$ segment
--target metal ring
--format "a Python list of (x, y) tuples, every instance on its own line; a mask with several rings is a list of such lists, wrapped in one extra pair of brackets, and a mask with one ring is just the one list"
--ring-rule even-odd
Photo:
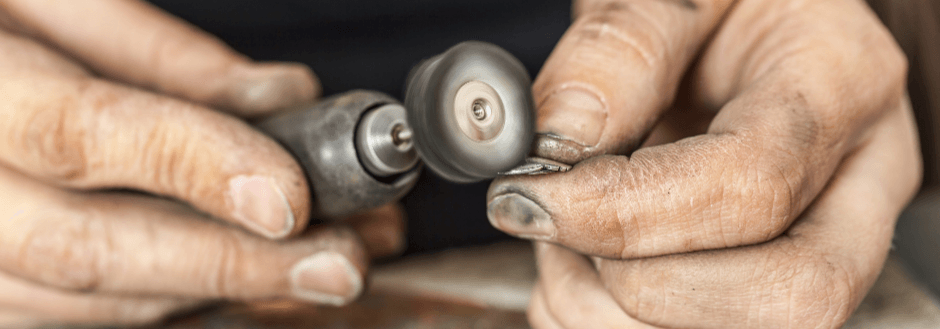
[(368, 111), (360, 121), (356, 135), (357, 152), (363, 164), (371, 174), (382, 177), (403, 173), (413, 168), (418, 162), (418, 157), (411, 140), (403, 140), (401, 136), (410, 133), (406, 120), (406, 110), (399, 104), (387, 104)]

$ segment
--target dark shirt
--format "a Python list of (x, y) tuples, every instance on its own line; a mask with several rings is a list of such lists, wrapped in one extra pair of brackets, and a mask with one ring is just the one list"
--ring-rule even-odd
[[(321, 80), (325, 95), (356, 89), (379, 90), (402, 100), (404, 81), (410, 69), (421, 60), (436, 54), (461, 41), (478, 40), (494, 43), (508, 50), (523, 62), (533, 78), (569, 24), (571, 2), (567, 0), (342, 0), (324, 1), (302, 0), (265, 1), (257, 0), (153, 0), (151, 2), (217, 36), (239, 51), (257, 60), (295, 61), (309, 65)], [(489, 225), (485, 211), (485, 195), (489, 182), (465, 185), (448, 183), (426, 171), (417, 185), (402, 201), (408, 213), (408, 252), (418, 252), (494, 241), (507, 238)]]

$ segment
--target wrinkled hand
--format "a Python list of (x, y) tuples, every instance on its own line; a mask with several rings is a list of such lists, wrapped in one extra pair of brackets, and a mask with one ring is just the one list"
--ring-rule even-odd
[[(0, 0), (0, 161), (0, 327), (58, 323), (103, 324), (147, 322), (208, 300), (224, 299), (291, 298), (329, 304), (345, 304), (361, 292), (369, 257), (388, 253), (401, 246), (402, 211), (391, 205), (351, 219), (353, 226), (321, 226), (306, 233), (311, 197), (299, 165), (276, 143), (235, 117), (258, 117), (289, 105), (313, 100), (319, 94), (319, 84), (308, 68), (296, 64), (252, 62), (210, 36), (142, 2), (110, 0), (86, 1)], [(181, 202), (135, 193), (130, 190), (176, 199)]]
[(487, 212), (494, 226), (516, 236), (536, 240), (540, 279), (530, 310), (530, 319), (537, 328), (709, 327), (838, 327), (851, 315), (877, 277), (888, 252), (897, 215), (919, 186), (921, 167), (913, 116), (905, 96), (906, 61), (896, 43), (863, 1), (680, 0), (582, 1), (575, 4), (576, 19), (533, 84), (538, 114), (535, 155), (575, 165), (569, 173), (503, 178), (492, 184)]

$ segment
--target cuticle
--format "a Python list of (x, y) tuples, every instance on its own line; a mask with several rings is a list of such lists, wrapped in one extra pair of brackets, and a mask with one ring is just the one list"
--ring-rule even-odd
[(551, 214), (542, 202), (537, 198), (531, 196), (528, 192), (523, 189), (516, 187), (512, 186), (510, 187), (500, 188), (499, 193), (493, 196), (490, 200), (490, 202), (494, 201), (498, 198), (512, 194), (516, 194), (533, 202), (547, 213), (548, 213), (550, 218), (552, 217)]

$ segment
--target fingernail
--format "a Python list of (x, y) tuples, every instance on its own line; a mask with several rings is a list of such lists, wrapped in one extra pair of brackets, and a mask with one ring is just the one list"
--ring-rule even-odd
[(505, 232), (522, 238), (543, 240), (551, 238), (555, 235), (556, 230), (549, 214), (535, 202), (528, 198), (516, 193), (510, 193), (498, 196), (489, 202), (487, 214), (491, 224), (495, 227)]
[(233, 216), (245, 225), (271, 239), (278, 239), (286, 236), (294, 229), (295, 221), (290, 205), (281, 189), (269, 178), (261, 176), (236, 176), (229, 181), (228, 195), (233, 211)]
[(266, 114), (272, 111), (289, 107), (312, 101), (319, 93), (319, 82), (309, 69), (301, 65), (295, 64), (251, 64), (235, 70), (239, 78), (234, 80), (235, 84), (232, 88), (232, 107), (243, 115), (250, 116)]
[(574, 142), (580, 145), (589, 147), (597, 145), (606, 125), (608, 113), (606, 106), (595, 93), (580, 88), (568, 88), (552, 93), (540, 106), (540, 118), (538, 123), (539, 131), (551, 134), (560, 138)]
[(363, 284), (358, 270), (343, 255), (333, 252), (321, 252), (297, 262), (291, 271), (291, 278), (293, 293), (299, 298), (315, 302), (337, 306), (346, 305), (361, 293)]

